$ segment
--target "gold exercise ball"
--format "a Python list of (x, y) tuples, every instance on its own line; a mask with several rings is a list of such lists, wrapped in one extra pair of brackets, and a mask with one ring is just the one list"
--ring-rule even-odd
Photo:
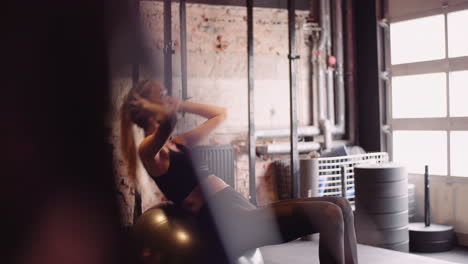
[(133, 233), (136, 243), (138, 254), (144, 259), (145, 263), (172, 264), (180, 264), (195, 263), (199, 256), (201, 243), (195, 217), (190, 213), (171, 203), (164, 203), (150, 209), (139, 217), (133, 228)]

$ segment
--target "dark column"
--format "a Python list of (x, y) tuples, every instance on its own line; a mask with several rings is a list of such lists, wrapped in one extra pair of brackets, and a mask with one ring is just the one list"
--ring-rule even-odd
[(249, 131), (249, 194), (249, 198), (252, 203), (256, 204), (256, 183), (255, 174), (256, 152), (255, 148), (256, 144), (254, 114), (254, 59), (253, 26), (253, 0), (247, 0), (247, 37), (248, 41), (247, 45), (248, 59), (248, 116), (249, 123), (248, 127)]
[(164, 83), (169, 95), (172, 95), (172, 52), (173, 54), (172, 47), (172, 21), (171, 4), (172, 6), (171, 0), (164, 0)]
[(358, 113), (358, 144), (367, 151), (381, 151), (381, 117), (379, 101), (380, 101), (379, 59), (377, 14), (376, 9), (377, 7), (376, 0), (360, 0), (355, 2), (356, 54), (356, 70)]
[(300, 179), (299, 174), (300, 169), (299, 166), (299, 156), (297, 146), (298, 139), (297, 128), (297, 113), (296, 78), (296, 60), (300, 58), (296, 53), (295, 21), (295, 0), (288, 0), (288, 22), (289, 44), (289, 67), (290, 105), (290, 128), (291, 132), (290, 136), (291, 150), (290, 154), (291, 164), (292, 190), (292, 197), (299, 197), (300, 184), (299, 179)]

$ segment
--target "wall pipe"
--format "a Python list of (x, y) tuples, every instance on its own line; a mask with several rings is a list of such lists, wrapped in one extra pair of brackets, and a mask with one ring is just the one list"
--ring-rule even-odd
[[(272, 138), (289, 137), (290, 135), (290, 130), (286, 128), (281, 128), (277, 129), (273, 129), (257, 130), (255, 134), (256, 138)], [(316, 126), (306, 126), (302, 127), (298, 127), (298, 136), (302, 137), (308, 136), (306, 137), (319, 136), (317, 135), (323, 134), (323, 127), (319, 128)], [(342, 135), (343, 133), (342, 129), (337, 126), (332, 126), (330, 129), (332, 135)]]
[(345, 10), (344, 14), (345, 26), (344, 34), (345, 52), (346, 58), (344, 66), (345, 73), (344, 76), (344, 83), (346, 88), (347, 94), (346, 98), (347, 112), (347, 121), (345, 125), (347, 133), (347, 137), (352, 144), (356, 144), (357, 124), (356, 84), (355, 61), (355, 48), (354, 15), (354, 11), (353, 0), (345, 0)]
[(333, 124), (335, 124), (335, 104), (334, 99), (335, 101), (334, 84), (334, 70), (331, 66), (327, 66), (326, 73), (326, 82), (327, 102), (327, 120), (328, 120)]
[(330, 0), (325, 1), (326, 7), (326, 18), (325, 22), (326, 24), (325, 28), (327, 29), (326, 42), (326, 56), (323, 57), (324, 62), (324, 66), (323, 70), (325, 71), (326, 75), (326, 96), (327, 100), (326, 105), (327, 110), (326, 119), (330, 121), (332, 125), (335, 123), (334, 98), (335, 98), (334, 91), (334, 68), (329, 65), (328, 59), (332, 52), (332, 48), (331, 33), (332, 29), (331, 22), (331, 15)]
[(343, 17), (342, 0), (336, 0), (331, 2), (333, 2), (333, 6), (332, 10), (334, 10), (333, 21), (333, 51), (336, 57), (335, 76), (334, 80), (336, 92), (336, 108), (337, 112), (335, 126), (334, 130), (334, 134), (345, 134), (345, 99), (343, 66), (344, 62), (344, 54), (343, 47), (344, 43), (343, 34)]
[(179, 11), (180, 31), (181, 53), (181, 71), (182, 97), (183, 101), (188, 99), (187, 84), (187, 42), (186, 19), (186, 0), (180, 0)]
[(321, 35), (318, 43), (318, 47), (317, 48), (321, 50), (324, 50), (325, 48), (326, 41), (328, 37), (328, 32), (324, 26), (326, 26), (327, 22), (328, 19), (329, 21), (329, 17), (327, 15), (327, 4), (328, 0), (320, 0), (320, 5), (319, 3), (320, 9), (320, 22), (319, 20), (320, 25), (322, 28)]
[(291, 150), (290, 154), (291, 166), (292, 193), (293, 197), (299, 197), (300, 183), (300, 179), (299, 175), (300, 169), (299, 158), (299, 154), (297, 150), (298, 137), (297, 132), (297, 102), (296, 79), (296, 61), (299, 57), (296, 50), (295, 19), (295, 0), (288, 0), (288, 22), (289, 58), (289, 77), (290, 99), (290, 140)]
[[(319, 39), (312, 35), (312, 39), (313, 45), (312, 50), (313, 98), (316, 98), (317, 90), (320, 91), (320, 99), (322, 107), (319, 111), (321, 112), (321, 120), (329, 120), (330, 122), (321, 121), (314, 117), (313, 126), (298, 127), (298, 136), (316, 136), (322, 134), (327, 138), (326, 142), (331, 142), (331, 135), (343, 135), (346, 130), (345, 105), (346, 95), (345, 96), (344, 65), (344, 57), (343, 16), (343, 4), (341, 0), (333, 1), (333, 27), (330, 26), (330, 8), (328, 0), (320, 0), (320, 21), (322, 29)], [(324, 104), (324, 98), (323, 75), (319, 77), (320, 71), (320, 66), (325, 65), (325, 57), (320, 58), (325, 52), (330, 53), (330, 34), (329, 34), (331, 27), (333, 33), (332, 44), (334, 53), (337, 61), (334, 74), (327, 74), (327, 83), (326, 87), (328, 103), (327, 111), (323, 110)], [(260, 130), (256, 132), (256, 138), (263, 138), (286, 137), (290, 135), (288, 129), (271, 129), (267, 130)], [(347, 69), (354, 69), (352, 64), (354, 52), (349, 50), (349, 39), (347, 39), (347, 54), (349, 58), (347, 61)], [(354, 131), (349, 131), (350, 142), (354, 143)], [(354, 79), (347, 76), (347, 86), (352, 86), (349, 82)], [(347, 21), (352, 18), (351, 14), (346, 14)], [(348, 22), (346, 27), (352, 29), (352, 23)], [(347, 32), (347, 38), (352, 37), (352, 32)], [(315, 1), (311, 1), (310, 6), (312, 7)], [(336, 105), (336, 120), (335, 117), (335, 107)], [(320, 79), (320, 87), (317, 87)], [(328, 71), (328, 73), (333, 73), (333, 71)], [(348, 10), (352, 7), (347, 6)], [(351, 1), (346, 3), (350, 5)], [(353, 11), (347, 10), (348, 13)], [(336, 104), (332, 101), (335, 99)]]
[[(313, 104), (312, 112), (313, 110), (313, 125), (318, 127), (319, 125), (321, 106), (320, 100), (319, 85), (318, 78), (319, 80), (319, 68), (318, 55), (319, 57), (318, 50), (318, 41), (317, 36), (313, 35), (312, 38), (311, 62), (312, 72), (311, 76), (312, 78), (311, 82), (312, 86), (312, 96), (311, 101)], [(319, 38), (320, 33), (317, 33)]]
[(327, 63), (327, 55), (331, 54), (331, 47), (330, 32), (331, 28), (330, 17), (330, 0), (320, 0), (320, 25), (322, 29), (318, 49), (313, 53), (320, 54), (317, 56), (318, 68), (318, 78), (319, 110), (319, 126), (325, 137), (324, 147), (326, 150), (331, 148), (332, 139), (330, 123), (330, 118), (331, 110), (333, 107), (333, 74), (332, 69), (329, 69)]
[[(265, 145), (260, 145), (256, 147), (256, 152), (260, 154), (285, 154), (290, 152), (290, 145), (286, 142), (279, 142), (281, 143), (276, 143)], [(321, 147), (321, 141), (313, 141), (309, 142), (298, 142), (298, 153), (307, 153), (313, 151), (319, 151)], [(334, 140), (332, 143), (332, 148), (350, 144), (351, 142), (344, 140)]]
[[(290, 144), (286, 142), (284, 143), (278, 143), (266, 145), (257, 146), (256, 149), (258, 153), (263, 154), (282, 154), (287, 153), (291, 151)], [(297, 151), (300, 153), (307, 153), (313, 151), (318, 151), (320, 148), (320, 143), (316, 142), (299, 142), (298, 145)]]
[[(256, 131), (256, 138), (266, 138), (285, 137), (289, 137), (290, 135), (290, 129), (285, 128), (283, 129), (276, 129), (260, 130)], [(298, 127), (297, 132), (298, 136), (316, 136), (320, 134), (320, 129), (316, 126), (306, 126), (302, 127)]]
[(172, 45), (172, 16), (171, 9), (172, 5), (171, 0), (164, 0), (163, 6), (164, 22), (164, 52), (163, 50), (164, 56), (164, 80), (165, 88), (167, 89), (168, 95), (172, 95), (172, 52), (173, 54)]
[(318, 103), (319, 115), (318, 113), (319, 122), (326, 119), (326, 78), (324, 70), (326, 67), (325, 57), (326, 53), (326, 43), (329, 33), (329, 28), (327, 28), (328, 23), (329, 19), (329, 13), (327, 9), (327, 2), (330, 0), (320, 0), (320, 22), (321, 31), (319, 40), (316, 46), (313, 51), (313, 63), (316, 64), (313, 68), (316, 80), (318, 92)]

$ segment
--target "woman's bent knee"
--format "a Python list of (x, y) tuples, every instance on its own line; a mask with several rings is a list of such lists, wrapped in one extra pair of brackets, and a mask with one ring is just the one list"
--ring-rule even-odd
[(338, 197), (329, 197), (331, 198), (333, 203), (340, 207), (345, 218), (346, 217), (353, 216), (353, 213), (352, 208), (349, 202), (346, 198)]
[(326, 207), (324, 214), (327, 218), (326, 225), (334, 229), (337, 229), (337, 231), (342, 232), (344, 229), (343, 214), (341, 209), (338, 205), (331, 203)]

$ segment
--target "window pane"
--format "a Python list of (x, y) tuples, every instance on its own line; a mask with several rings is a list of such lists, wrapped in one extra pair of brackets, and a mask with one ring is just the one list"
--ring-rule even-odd
[(455, 12), (448, 14), (448, 47), (449, 57), (468, 56), (468, 32), (467, 28), (468, 22), (468, 10), (461, 11)]
[(393, 77), (392, 80), (392, 110), (393, 118), (405, 118), (428, 117), (445, 117), (447, 113), (446, 100), (446, 73), (435, 73), (431, 74), (427, 74)]
[(442, 15), (433, 16), (399, 22), (391, 24), (390, 31), (391, 53), (391, 60), (392, 64), (397, 64), (433, 60), (445, 58), (445, 37), (444, 16)]
[(429, 164), (429, 173), (439, 175), (447, 175), (447, 132), (443, 131), (394, 131), (393, 136), (393, 158), (395, 162), (404, 164), (410, 173), (424, 173), (424, 166)]
[(468, 131), (452, 131), (450, 135), (450, 149), (451, 175), (454, 176), (468, 176)]
[(449, 74), (450, 96), (450, 116), (456, 117), (463, 116), (468, 116), (468, 105), (467, 101), (468, 97), (468, 71), (460, 71), (456, 72), (452, 72)]

